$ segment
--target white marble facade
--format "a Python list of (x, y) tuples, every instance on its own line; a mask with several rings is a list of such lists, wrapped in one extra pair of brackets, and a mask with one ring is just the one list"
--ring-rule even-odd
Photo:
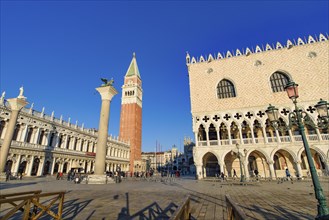
[[(11, 172), (15, 175), (20, 171), (27, 176), (40, 176), (48, 174), (52, 175), (59, 172), (67, 173), (72, 168), (83, 168), (82, 172), (89, 173), (94, 171), (96, 148), (98, 133), (96, 129), (90, 129), (70, 123), (70, 121), (65, 121), (61, 118), (55, 118), (54, 114), (46, 115), (42, 112), (34, 111), (33, 106), (29, 108), (24, 108), (20, 111), (8, 156), (6, 166), (10, 168)], [(129, 165), (130, 151), (130, 147), (129, 143), (110, 136), (107, 142), (106, 171), (114, 171), (117, 166), (120, 166), (122, 171), (128, 171)], [(0, 106), (0, 146), (2, 145), (5, 135), (11, 112), (9, 108), (5, 104), (5, 100), (3, 97)]]

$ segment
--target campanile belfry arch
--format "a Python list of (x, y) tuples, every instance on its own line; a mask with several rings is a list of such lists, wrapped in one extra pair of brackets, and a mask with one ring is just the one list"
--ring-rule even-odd
[(122, 87), (121, 115), (120, 118), (120, 132), (119, 137), (121, 140), (130, 141), (130, 160), (129, 171), (134, 171), (134, 161), (142, 159), (141, 158), (142, 128), (142, 82), (141, 78), (137, 64), (136, 57), (135, 52), (125, 76), (124, 80), (124, 84)]

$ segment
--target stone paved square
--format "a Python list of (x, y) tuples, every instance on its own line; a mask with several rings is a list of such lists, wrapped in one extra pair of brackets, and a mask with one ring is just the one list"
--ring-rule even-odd
[[(251, 182), (246, 185), (240, 185), (238, 181), (229, 180), (222, 183), (215, 179), (198, 181), (191, 177), (186, 177), (171, 179), (165, 178), (156, 182), (130, 179), (124, 180), (119, 184), (95, 185), (77, 184), (64, 180), (56, 180), (55, 177), (47, 177), (31, 178), (33, 177), (20, 180), (13, 180), (9, 182), (1, 182), (1, 194), (37, 190), (42, 190), (43, 192), (66, 191), (64, 204), (63, 219), (106, 219), (110, 220), (121, 219), (168, 219), (189, 194), (191, 198), (191, 205), (192, 219), (227, 219), (226, 205), (225, 200), (225, 194), (229, 194), (231, 197), (246, 214), (253, 219), (314, 219), (317, 213), (316, 207), (317, 203), (314, 195), (314, 191), (311, 180), (307, 180), (296, 182), (287, 182), (279, 183), (275, 181), (267, 182)], [(328, 179), (322, 179), (321, 184), (326, 196), (328, 203), (329, 191), (329, 183)], [(8, 210), (8, 206), (1, 206), (1, 217)], [(22, 214), (18, 213), (13, 219), (21, 219)], [(50, 219), (48, 216), (41, 219)]]

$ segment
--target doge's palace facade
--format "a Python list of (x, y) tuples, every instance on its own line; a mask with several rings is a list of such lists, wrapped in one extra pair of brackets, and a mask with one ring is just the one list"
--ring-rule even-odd
[[(66, 173), (73, 168), (83, 168), (84, 172), (87, 173), (94, 171), (96, 148), (98, 133), (96, 129), (89, 129), (73, 124), (69, 121), (65, 121), (61, 118), (55, 118), (53, 114), (49, 115), (44, 114), (44, 111), (40, 112), (36, 111), (32, 108), (24, 108), (20, 111), (14, 133), (13, 139), (11, 143), (6, 165), (14, 175), (20, 170), (27, 176), (39, 176), (61, 172)], [(129, 143), (110, 136), (107, 141), (106, 168), (107, 171), (114, 171), (117, 166), (120, 166), (122, 171), (128, 171), (129, 167), (130, 149)], [(2, 145), (9, 122), (11, 111), (6, 102), (3, 96), (0, 103), (0, 147)]]
[[(271, 179), (285, 176), (285, 169), (289, 169), (291, 175), (300, 177), (310, 175), (306, 156), (302, 140), (298, 128), (294, 126), (287, 130), (275, 130), (271, 125), (265, 112), (270, 103), (279, 109), (281, 125), (288, 125), (288, 114), (295, 109), (283, 88), (290, 79), (299, 84), (299, 91), (298, 106), (309, 114), (315, 123), (318, 116), (314, 106), (321, 98), (329, 102), (329, 53), (328, 36), (321, 35), (301, 38), (282, 44), (278, 42), (273, 45), (267, 44), (263, 47), (257, 46), (253, 49), (247, 48), (241, 52), (238, 48), (235, 52), (220, 53), (216, 55), (202, 56), (196, 58), (187, 54), (186, 61), (189, 77), (192, 120), (196, 144), (193, 155), (197, 175), (199, 179), (216, 175), (222, 172), (229, 177), (233, 176), (234, 169), (239, 177), (242, 171), (247, 178), (254, 177), (254, 171), (258, 170), (260, 176)], [(317, 171), (319, 175), (329, 175), (329, 130), (311, 127), (306, 125), (305, 130)], [(240, 155), (242, 168), (240, 170), (240, 163), (237, 155)]]

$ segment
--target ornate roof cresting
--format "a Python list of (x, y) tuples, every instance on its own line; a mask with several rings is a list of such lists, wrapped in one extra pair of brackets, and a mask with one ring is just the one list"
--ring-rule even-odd
[(309, 35), (308, 38), (304, 38), (304, 41), (303, 39), (299, 37), (296, 42), (295, 40), (292, 41), (288, 39), (285, 45), (283, 45), (279, 42), (278, 42), (274, 45), (266, 44), (265, 48), (262, 48), (258, 45), (256, 45), (255, 50), (249, 49), (247, 46), (246, 50), (242, 50), (237, 49), (235, 53), (230, 51), (225, 52), (227, 53), (222, 53), (218, 52), (217, 56), (212, 56), (214, 55), (210, 54), (207, 56), (202, 56), (202, 54), (199, 58), (191, 57), (189, 53), (187, 51), (186, 54), (186, 65), (190, 65), (195, 63), (206, 62), (204, 61), (210, 62), (214, 60), (218, 60), (232, 57), (244, 55), (247, 56), (253, 53), (260, 53), (272, 50), (277, 50), (285, 48), (289, 49), (295, 46), (300, 46), (302, 45), (315, 43), (317, 42), (328, 41), (329, 38), (328, 33), (326, 37), (324, 34), (320, 33), (318, 39), (315, 35), (315, 39), (313, 36)]

